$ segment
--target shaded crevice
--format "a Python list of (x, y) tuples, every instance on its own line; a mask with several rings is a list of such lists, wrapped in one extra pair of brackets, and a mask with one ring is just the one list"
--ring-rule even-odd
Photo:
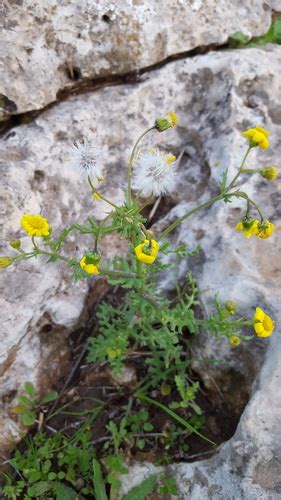
[[(11, 115), (9, 119), (0, 123), (0, 137), (8, 132), (15, 127), (32, 123), (36, 118), (46, 111), (52, 108), (58, 104), (67, 100), (71, 97), (85, 94), (90, 92), (94, 92), (103, 88), (111, 86), (128, 85), (134, 85), (140, 83), (143, 75), (148, 74), (161, 68), (172, 62), (185, 59), (192, 58), (198, 55), (204, 55), (210, 52), (221, 51), (229, 48), (228, 41), (224, 44), (213, 44), (206, 46), (200, 46), (190, 50), (171, 55), (158, 62), (142, 68), (133, 70), (129, 72), (121, 74), (116, 74), (95, 78), (88, 78), (84, 79), (80, 78), (79, 68), (73, 68), (72, 72), (69, 76), (73, 83), (57, 92), (56, 100), (37, 110), (32, 110), (27, 112)], [(15, 112), (15, 109), (10, 110)]]

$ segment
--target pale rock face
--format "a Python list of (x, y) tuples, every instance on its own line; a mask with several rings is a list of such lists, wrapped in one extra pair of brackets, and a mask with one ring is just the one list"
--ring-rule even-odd
[(254, 0), (229, 2), (225, 0), (188, 0), (150, 1), (123, 0), (119, 2), (107, 0), (69, 0), (65, 1), (17, 0), (12, 2), (4, 0), (2, 7), (3, 28), (0, 40), (4, 56), (0, 91), (2, 112), (2, 118), (6, 119), (9, 115), (39, 109), (56, 100), (59, 91), (73, 86), (79, 81), (122, 74), (152, 65), (172, 55), (190, 50), (200, 46), (225, 43), (231, 35), (240, 30), (248, 36), (255, 36), (265, 33), (271, 24), (272, 8), (278, 10), (278, 0)]
[[(43, 113), (31, 123), (11, 129), (2, 139), (4, 197), (2, 255), (9, 252), (7, 241), (23, 235), (18, 228), (22, 213), (39, 213), (48, 218), (55, 232), (73, 222), (82, 222), (95, 213), (100, 221), (108, 210), (98, 201), (93, 200), (85, 183), (76, 173), (70, 171), (67, 154), (71, 142), (84, 138), (108, 145), (107, 177), (100, 189), (116, 203), (122, 203), (126, 177), (126, 167), (132, 143), (143, 129), (153, 123), (155, 117), (173, 109), (180, 117), (179, 126), (165, 133), (154, 132), (145, 144), (161, 147), (177, 155), (182, 154), (175, 193), (168, 198), (166, 206), (171, 207), (155, 225), (155, 230), (162, 228), (194, 206), (197, 198), (204, 201), (217, 192), (221, 171), (229, 165), (229, 175), (233, 175), (244, 153), (246, 143), (240, 132), (250, 125), (262, 124), (271, 130), (271, 148), (264, 152), (257, 149), (252, 151), (248, 166), (277, 164), (280, 157), (280, 119), (276, 111), (280, 105), (280, 78), (281, 48), (269, 46), (263, 49), (218, 52), (171, 63), (157, 71), (147, 74), (137, 86), (121, 85), (70, 98)], [(5, 293), (1, 310), (3, 317), (0, 370), (3, 406), (1, 418), (1, 444), (8, 445), (10, 434), (19, 435), (10, 409), (15, 403), (17, 394), (27, 379), (43, 390), (49, 388), (59, 377), (68, 356), (66, 334), (78, 323), (88, 291), (88, 283), (71, 284), (69, 270), (62, 265), (47, 265), (43, 257), (35, 261), (27, 261), (2, 272)], [(280, 392), (278, 358), (281, 347), (277, 329), (273, 339), (255, 341), (247, 346), (241, 359), (225, 343), (207, 342), (205, 350), (199, 345), (200, 352), (226, 359), (249, 377), (248, 390), (260, 369), (266, 346), (270, 344), (258, 382), (235, 435), (213, 458), (199, 463), (174, 466), (183, 498), (201, 499), (214, 498), (277, 498), (272, 490), (271, 481), (276, 491), (280, 488), (276, 471), (281, 458), (280, 427)], [(174, 244), (179, 241), (202, 245), (203, 251), (197, 260), (182, 263), (181, 273), (192, 267), (202, 294), (202, 303), (208, 313), (212, 305), (212, 299), (218, 290), (222, 298), (236, 300), (244, 313), (250, 318), (256, 305), (260, 305), (280, 321), (278, 298), (280, 287), (280, 265), (277, 256), (280, 251), (280, 210), (280, 182), (270, 183), (255, 175), (244, 189), (264, 207), (266, 214), (277, 226), (275, 236), (268, 240), (246, 239), (233, 229), (243, 212), (243, 203), (220, 204), (190, 219), (171, 238)], [(70, 237), (66, 250), (70, 255), (81, 256), (90, 243), (89, 237)], [(103, 254), (107, 256), (127, 251), (123, 241), (111, 238), (104, 243)], [(167, 275), (162, 285), (165, 290), (173, 286)], [(200, 10), (200, 2), (192, 2), (196, 13)], [(29, 238), (24, 237), (23, 246), (28, 249)]]

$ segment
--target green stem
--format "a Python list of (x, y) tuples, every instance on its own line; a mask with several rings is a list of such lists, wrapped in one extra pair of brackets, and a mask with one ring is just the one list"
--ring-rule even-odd
[(95, 237), (95, 241), (94, 246), (95, 252), (98, 252), (98, 242), (101, 231), (103, 227), (106, 222), (111, 216), (110, 214), (98, 225)]
[(240, 166), (237, 173), (234, 178), (231, 182), (226, 188), (225, 190), (226, 192), (230, 190), (234, 185), (238, 178), (241, 172), (242, 171), (247, 158), (252, 148), (249, 146), (243, 158)]
[(38, 250), (38, 247), (36, 242), (35, 241), (35, 236), (31, 236), (33, 237), (31, 238), (32, 240), (32, 244), (33, 242), (34, 249)]
[(187, 218), (194, 214), (195, 213), (200, 210), (208, 207), (220, 200), (222, 200), (225, 196), (225, 194), (221, 194), (216, 197), (215, 197), (208, 201), (196, 207), (188, 212), (165, 229), (158, 237), (158, 241), (164, 238), (180, 224)]
[(94, 186), (91, 180), (89, 175), (88, 177), (88, 182), (92, 190), (93, 194), (97, 194), (99, 197), (101, 199), (116, 209), (119, 207), (101, 194)]
[(99, 273), (110, 277), (127, 277), (136, 278), (136, 274), (134, 273), (126, 272), (111, 270), (105, 270), (101, 269)]
[(262, 222), (264, 219), (264, 217), (260, 209), (256, 203), (250, 198), (249, 197), (246, 193), (238, 191), (236, 192), (236, 196), (244, 199), (247, 201), (247, 214), (248, 212), (248, 208), (250, 203), (257, 211), (258, 212)]
[(42, 250), (37, 247), (36, 252), (37, 254), (41, 254), (46, 255), (51, 257), (55, 257), (66, 262), (67, 262), (71, 259), (68, 258), (55, 253), (47, 252)]
[(131, 184), (132, 172), (132, 168), (136, 150), (140, 142), (145, 135), (156, 128), (154, 126), (145, 130), (138, 138), (135, 144), (131, 153), (129, 162), (128, 171), (128, 190), (127, 194), (128, 200), (128, 204), (130, 207), (132, 198), (131, 195)]

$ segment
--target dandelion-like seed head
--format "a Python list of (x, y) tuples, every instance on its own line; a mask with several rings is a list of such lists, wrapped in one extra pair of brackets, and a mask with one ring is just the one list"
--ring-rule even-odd
[(154, 196), (158, 196), (172, 192), (175, 187), (175, 174), (176, 172), (174, 164), (176, 159), (175, 155), (165, 153), (156, 148), (150, 149), (150, 151), (140, 154), (136, 161), (133, 178), (133, 187), (140, 192), (145, 197)]
[(89, 175), (94, 185), (96, 185), (102, 177), (103, 163), (104, 150), (98, 145), (94, 145), (85, 139), (84, 138), (83, 142), (75, 142), (72, 146), (69, 156), (72, 168), (73, 168), (87, 178)]

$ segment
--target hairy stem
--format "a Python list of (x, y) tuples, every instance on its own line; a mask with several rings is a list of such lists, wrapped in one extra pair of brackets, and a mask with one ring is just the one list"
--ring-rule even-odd
[(93, 193), (93, 194), (97, 194), (100, 199), (101, 199), (116, 209), (119, 207), (101, 194), (94, 186), (90, 178), (90, 176), (88, 176), (88, 182), (90, 186)]
[(131, 186), (132, 170), (135, 153), (140, 142), (145, 135), (156, 128), (154, 126), (145, 130), (138, 138), (135, 144), (131, 153), (129, 162), (128, 171), (128, 192), (127, 190), (128, 204), (130, 207), (132, 199), (131, 192)]

